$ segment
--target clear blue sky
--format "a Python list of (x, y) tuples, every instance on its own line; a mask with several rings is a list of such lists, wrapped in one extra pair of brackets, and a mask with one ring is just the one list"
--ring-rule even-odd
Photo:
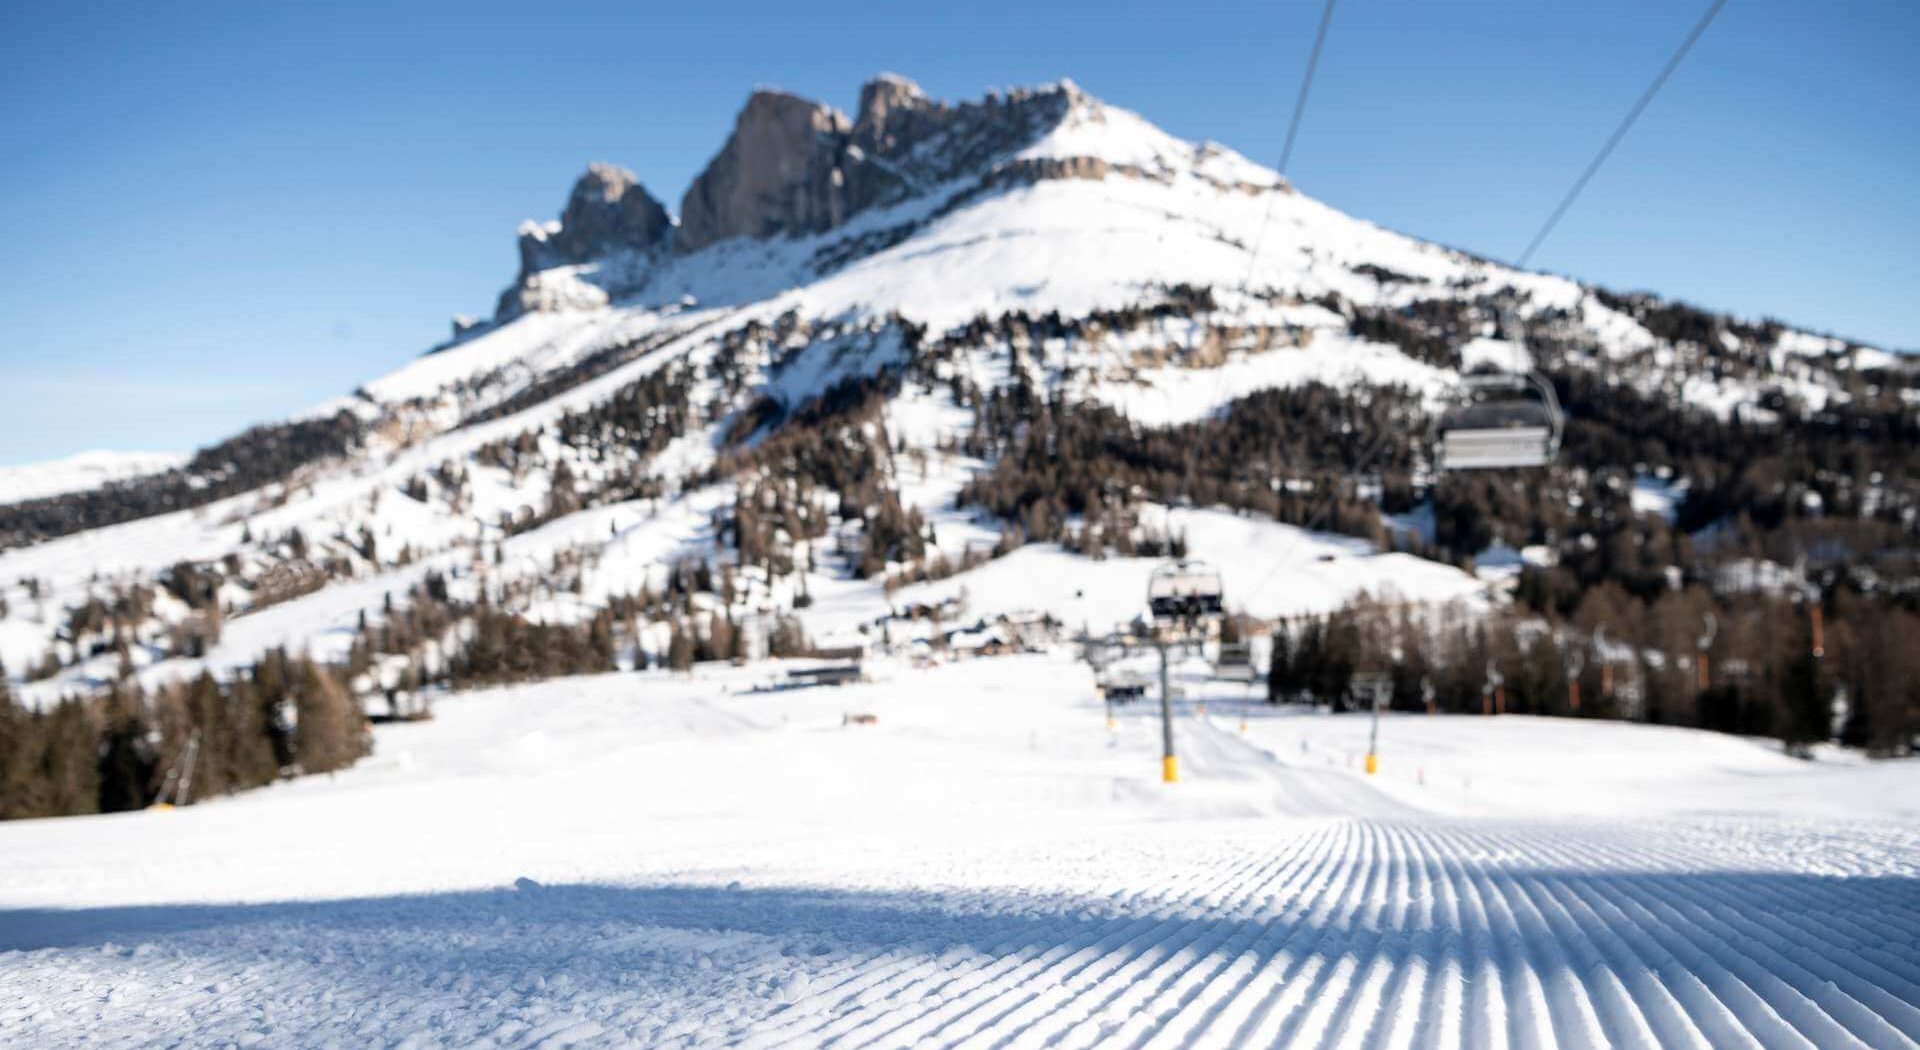
[[(575, 175), (592, 159), (628, 165), (670, 206), (720, 144), (750, 87), (770, 83), (849, 108), (867, 75), (893, 69), (950, 99), (1064, 76), (1184, 137), (1220, 140), (1268, 164), (1275, 161), (1321, 2), (1250, 3), (680, 4), (44, 4), (15, 0), (0, 11), (0, 465), (99, 447), (184, 450), (350, 390), (436, 343), (453, 312), (486, 313), (514, 269), (514, 225), (556, 214)], [(1904, 348), (1920, 347), (1920, 200), (1912, 188), (1920, 162), (1920, 9), (1908, 0), (1734, 0), (1534, 262), (1543, 268)], [(1302, 189), (1363, 218), (1454, 246), (1511, 259), (1705, 5), (1703, 0), (1618, 0), (1597, 4), (1516, 0), (1342, 0), (1292, 166)]]

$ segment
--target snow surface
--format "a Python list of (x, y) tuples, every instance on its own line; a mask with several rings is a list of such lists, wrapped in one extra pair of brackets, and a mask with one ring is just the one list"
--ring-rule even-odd
[[(755, 692), (781, 675), (777, 666), (601, 676), (443, 698), (431, 723), (381, 726), (376, 756), (351, 770), (174, 811), (0, 824), (0, 1043), (111, 1045), (813, 1045), (1910, 1046), (1920, 1035), (1920, 763), (1837, 764), (1790, 761), (1759, 743), (1682, 730), (1521, 718), (1391, 716), (1383, 727), (1381, 776), (1351, 770), (1367, 721), (1245, 703), (1246, 689), (1178, 667), (1181, 784), (1158, 783), (1158, 720), (1149, 704), (1120, 710), (1110, 731), (1083, 665), (1047, 655), (960, 662), (925, 672), (881, 665), (871, 685)], [(872, 726), (843, 726), (846, 712), (874, 713)]]
[[(1485, 600), (1483, 583), (1453, 567), (1400, 553), (1379, 551), (1361, 539), (1305, 530), (1266, 519), (1219, 510), (1157, 509), (1148, 505), (1141, 514), (1145, 523), (1186, 537), (1190, 556), (1227, 569), (1235, 583), (1226, 598), (1230, 608), (1261, 618), (1329, 613), (1363, 596), (1382, 601), (1482, 608)], [(1148, 577), (1164, 560), (1113, 556), (1093, 561), (1052, 544), (1029, 544), (973, 569), (941, 580), (902, 587), (889, 598), (870, 587), (828, 593), (804, 614), (810, 632), (824, 638), (843, 639), (849, 626), (875, 618), (888, 609), (959, 601), (966, 618), (988, 618), (1021, 611), (1045, 612), (1070, 629), (1102, 634), (1124, 627), (1145, 614)]]
[(418, 358), (390, 374), (365, 385), (366, 392), (383, 401), (432, 396), (451, 383), (511, 364), (535, 354), (544, 357), (555, 353), (556, 340), (589, 327), (596, 318), (594, 314), (534, 313), (518, 319), (514, 323), (479, 335), (448, 348)]
[(1127, 380), (1096, 383), (1086, 392), (1140, 424), (1157, 427), (1192, 422), (1217, 414), (1234, 401), (1254, 391), (1295, 387), (1315, 382), (1344, 389), (1359, 385), (1400, 386), (1435, 400), (1453, 387), (1449, 374), (1407, 358), (1395, 348), (1354, 339), (1342, 333), (1322, 333), (1307, 347), (1237, 355), (1215, 368), (1168, 367), (1142, 370)]
[(1679, 507), (1684, 503), (1689, 486), (1686, 482), (1676, 482), (1670, 478), (1663, 478), (1642, 475), (1635, 478), (1630, 496), (1630, 504), (1634, 512), (1640, 514), (1650, 514), (1661, 518), (1670, 524), (1676, 520)]
[(1533, 358), (1525, 346), (1510, 341), (1487, 337), (1476, 337), (1460, 347), (1461, 369), (1466, 372), (1483, 371), (1525, 375), (1533, 371)]
[(10, 467), (0, 467), (0, 505), (20, 502), (96, 488), (108, 482), (162, 472), (183, 465), (189, 457), (180, 454), (159, 452), (125, 452), (98, 450), (80, 453), (56, 460)]

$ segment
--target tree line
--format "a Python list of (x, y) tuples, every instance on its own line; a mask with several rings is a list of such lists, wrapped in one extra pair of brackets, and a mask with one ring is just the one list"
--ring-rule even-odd
[(311, 660), (274, 649), (226, 682), (207, 674), (145, 692), (130, 680), (117, 683), (100, 696), (64, 698), (42, 708), (30, 708), (13, 697), (0, 674), (0, 820), (143, 809), (168, 794), (168, 801), (207, 798), (263, 785), (286, 776), (329, 772), (348, 767), (371, 749), (366, 719), (337, 672)]
[(1352, 693), (1355, 676), (1367, 671), (1391, 676), (1391, 708), (1471, 714), (1499, 713), (1623, 719), (1781, 738), (1793, 749), (1833, 739), (1885, 756), (1909, 754), (1920, 735), (1920, 656), (1911, 643), (1920, 636), (1920, 615), (1841, 590), (1822, 597), (1750, 594), (1729, 601), (1700, 586), (1671, 591), (1648, 603), (1611, 584), (1595, 588), (1565, 617), (1518, 606), (1476, 616), (1362, 600), (1326, 616), (1283, 620), (1273, 631), (1267, 695), (1272, 702), (1315, 701), (1342, 710), (1368, 702)]
[(343, 456), (360, 447), (366, 433), (365, 423), (345, 409), (329, 416), (253, 427), (234, 437), (199, 451), (184, 467), (144, 477), (111, 482), (99, 488), (0, 506), (0, 549), (25, 545), (77, 532), (204, 505), (287, 479), (299, 468), (321, 460)]
[(1233, 401), (1220, 416), (1171, 427), (1140, 427), (1105, 405), (1069, 401), (1057, 393), (1043, 399), (1015, 388), (986, 395), (980, 425), (962, 448), (967, 454), (994, 457), (994, 466), (965, 485), (959, 498), (1011, 523), (1027, 541), (1059, 541), (1075, 516), (1117, 549), (1137, 526), (1136, 511), (1142, 502), (1230, 507), (1300, 526), (1307, 524), (1391, 544), (1379, 516), (1380, 504), (1348, 485), (1347, 469), (1371, 452), (1393, 490), (1388, 499), (1411, 505), (1410, 471), (1418, 450), (1411, 442), (1378, 437), (1419, 431), (1412, 418), (1419, 408), (1411, 394), (1390, 388), (1353, 392), (1315, 383), (1261, 392)]

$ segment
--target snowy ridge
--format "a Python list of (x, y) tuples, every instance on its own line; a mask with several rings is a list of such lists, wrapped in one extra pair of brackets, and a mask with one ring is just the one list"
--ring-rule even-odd
[(97, 450), (45, 462), (0, 468), (0, 506), (95, 488), (115, 481), (163, 472), (183, 465), (188, 457), (176, 453), (124, 452)]

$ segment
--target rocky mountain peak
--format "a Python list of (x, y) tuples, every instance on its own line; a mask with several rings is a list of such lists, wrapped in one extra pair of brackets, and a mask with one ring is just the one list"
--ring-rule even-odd
[(780, 91), (761, 89), (752, 93), (723, 149), (692, 184), (682, 201), (679, 249), (690, 252), (727, 238), (822, 231), (840, 223), (850, 211), (849, 172), (858, 162), (846, 152), (852, 127), (847, 117), (835, 108)]
[(892, 203), (934, 184), (968, 175), (984, 176), (993, 161), (1026, 145), (1063, 119), (1083, 93), (1066, 81), (1037, 90), (1020, 89), (953, 106), (930, 99), (913, 80), (884, 73), (863, 85), (854, 121), (830, 106), (777, 91), (757, 90), (741, 112), (730, 139), (689, 190), (683, 202), (677, 248), (690, 252), (727, 238), (819, 233), (870, 207)]
[(664, 206), (646, 191), (631, 171), (604, 163), (593, 163), (573, 187), (562, 219), (563, 235), (577, 237), (580, 250), (591, 251), (609, 242), (637, 248), (651, 247), (664, 235), (670, 224)]
[(938, 122), (937, 114), (946, 108), (928, 99), (915, 81), (894, 74), (883, 73), (863, 85), (860, 95), (854, 132), (856, 143), (866, 150), (884, 154), (896, 150), (903, 141), (911, 141), (924, 137)]
[[(596, 163), (575, 183), (559, 221), (523, 223), (519, 240), (520, 269), (515, 282), (501, 297), (495, 320), (505, 320), (525, 311), (603, 302), (643, 285), (653, 267), (648, 257), (670, 244), (679, 253), (693, 253), (723, 240), (816, 234), (832, 230), (866, 209), (890, 205), (945, 183), (968, 179), (990, 186), (1004, 161), (1066, 119), (1087, 96), (1068, 80), (1038, 88), (991, 92), (978, 101), (948, 103), (930, 99), (914, 80), (884, 72), (862, 85), (854, 118), (825, 103), (764, 87), (751, 93), (724, 145), (688, 189), (681, 203), (678, 230), (664, 207), (624, 168)], [(608, 261), (581, 282), (542, 274), (543, 270)], [(1035, 177), (1061, 177), (1051, 170), (1027, 173)]]
[[(632, 171), (611, 164), (595, 162), (575, 181), (558, 222), (522, 222), (518, 232), (519, 271), (514, 284), (501, 296), (496, 315), (502, 320), (538, 305), (527, 293), (539, 272), (553, 267), (585, 263), (619, 253), (648, 253), (666, 244), (674, 225), (664, 206), (644, 188)], [(456, 324), (456, 337), (464, 333)]]
[(664, 206), (646, 191), (631, 171), (606, 163), (595, 163), (574, 183), (556, 231), (547, 226), (522, 233), (523, 273), (529, 261), (551, 265), (585, 262), (618, 250), (646, 251), (660, 244), (673, 226)]

